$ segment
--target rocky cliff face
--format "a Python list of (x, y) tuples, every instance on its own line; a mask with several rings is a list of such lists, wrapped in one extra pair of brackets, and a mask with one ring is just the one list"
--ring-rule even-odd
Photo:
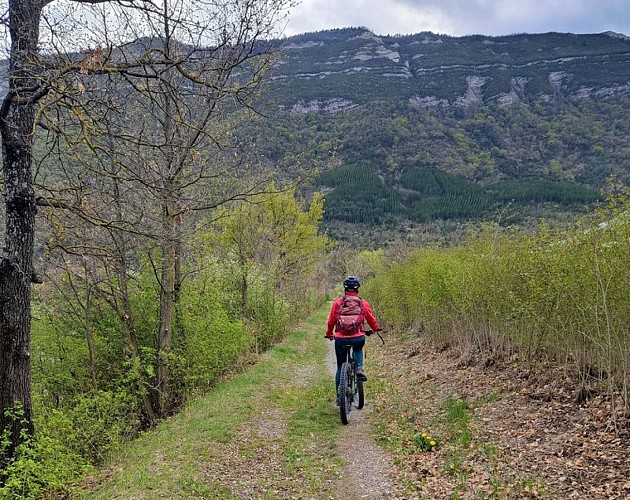
[(490, 105), (509, 106), (525, 101), (577, 98), (598, 98), (630, 93), (630, 37), (610, 32), (590, 35), (561, 34), (557, 33), (495, 37), (482, 36), (452, 37), (427, 33), (405, 36), (378, 36), (363, 28), (351, 28), (299, 35), (277, 43), (284, 56), (271, 76), (271, 93), (273, 102), (284, 109), (299, 112), (317, 111), (335, 113), (375, 101), (404, 101), (423, 108)]
[[(585, 35), (553, 33), (541, 34), (521, 34), (499, 37), (481, 36), (454, 37), (429, 33), (400, 36), (378, 36), (364, 28), (347, 28), (305, 34), (272, 42), (280, 52), (280, 58), (271, 75), (267, 92), (272, 104), (286, 111), (304, 113), (313, 111), (334, 114), (379, 101), (408, 103), (413, 106), (423, 108), (494, 105), (509, 106), (521, 102), (562, 100), (568, 98), (609, 98), (620, 95), (630, 95), (630, 36), (611, 32)], [(0, 95), (4, 95), (8, 87), (6, 79), (7, 60), (0, 60)]]

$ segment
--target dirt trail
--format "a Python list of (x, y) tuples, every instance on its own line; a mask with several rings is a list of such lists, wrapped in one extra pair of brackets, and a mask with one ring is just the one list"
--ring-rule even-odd
[[(366, 404), (362, 410), (353, 409), (350, 415), (350, 421), (348, 425), (343, 427), (338, 444), (338, 452), (346, 464), (342, 469), (336, 485), (339, 498), (352, 500), (357, 499), (369, 499), (392, 498), (394, 494), (393, 471), (393, 463), (391, 457), (375, 444), (370, 437), (373, 433), (368, 417), (371, 407), (369, 399), (369, 379), (365, 386), (366, 390)], [(335, 376), (336, 368), (334, 343), (330, 342), (327, 364), (331, 376)]]
[[(207, 395), (190, 404), (186, 409), (130, 445), (123, 455), (81, 491), (81, 498), (111, 498), (148, 499), (159, 498), (243, 500), (277, 498), (306, 500), (317, 499), (328, 500), (387, 499), (396, 498), (395, 471), (392, 458), (372, 441), (375, 431), (368, 417), (373, 404), (370, 382), (366, 386), (366, 407), (353, 411), (349, 425), (342, 425), (331, 394), (332, 380), (336, 369), (332, 344), (326, 345), (321, 336), (321, 326), (325, 320), (325, 310), (307, 321), (283, 342), (261, 355), (255, 364), (228, 378)], [(367, 366), (369, 374), (371, 368), (376, 378), (376, 363)]]

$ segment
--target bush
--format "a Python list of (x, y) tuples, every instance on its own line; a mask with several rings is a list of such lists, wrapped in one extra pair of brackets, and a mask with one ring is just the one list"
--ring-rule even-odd
[[(76, 478), (81, 476), (91, 469), (89, 462), (49, 434), (46, 430), (42, 429), (34, 437), (24, 434), (22, 443), (18, 446), (12, 459), (0, 464), (0, 499), (38, 499), (53, 491), (65, 492), (67, 488)], [(0, 438), (0, 456), (8, 445), (8, 436), (6, 432)], [(19, 409), (14, 413), (13, 418), (22, 418), (23, 413)]]
[(46, 409), (46, 419), (42, 421), (40, 427), (52, 440), (59, 443), (86, 462), (95, 465), (103, 464), (107, 457), (119, 449), (121, 445), (131, 437), (136, 435), (140, 427), (139, 403), (136, 394), (121, 387), (118, 391), (100, 391), (90, 394), (78, 395), (73, 405), (67, 406), (62, 410), (54, 409)]
[(627, 405), (630, 376), (630, 279), (626, 266), (630, 259), (630, 190), (619, 187), (616, 193), (609, 196), (607, 204), (578, 220), (572, 228), (552, 230), (542, 224), (536, 234), (530, 235), (489, 225), (479, 232), (471, 235), (465, 244), (451, 249), (419, 249), (402, 261), (381, 272), (364, 286), (386, 322), (401, 328), (410, 328), (422, 322), (431, 338), (440, 343), (461, 344), (481, 350), (493, 356), (518, 350), (522, 358), (532, 363), (568, 363), (576, 375), (576, 383), (583, 384), (593, 377), (607, 380), (610, 387), (621, 389)]
[(251, 334), (247, 332), (241, 320), (222, 303), (221, 281), (215, 281), (208, 274), (190, 282), (182, 290), (182, 330), (186, 334), (175, 337), (177, 358), (173, 362), (173, 380), (181, 380), (185, 385), (184, 392), (188, 394), (206, 390), (215, 383), (218, 377), (251, 348), (253, 339)]

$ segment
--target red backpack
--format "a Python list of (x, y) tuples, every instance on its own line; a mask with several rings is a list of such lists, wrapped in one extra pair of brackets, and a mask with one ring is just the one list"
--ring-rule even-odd
[(341, 303), (338, 308), (336, 314), (336, 318), (335, 331), (343, 335), (348, 335), (355, 334), (362, 331), (364, 320), (363, 300), (358, 296), (352, 296), (348, 295), (343, 297)]

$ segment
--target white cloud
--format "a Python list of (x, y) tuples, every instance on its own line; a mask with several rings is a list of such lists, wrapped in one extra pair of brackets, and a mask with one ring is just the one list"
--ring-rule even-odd
[(415, 33), (426, 31), (456, 35), (475, 34), (499, 35), (521, 32), (542, 32), (551, 31), (585, 33), (595, 33), (610, 30), (630, 34), (630, 1), (625, 0), (384, 0), (304, 0), (293, 11), (286, 31), (287, 35), (319, 30), (351, 26), (366, 26), (377, 34)]

